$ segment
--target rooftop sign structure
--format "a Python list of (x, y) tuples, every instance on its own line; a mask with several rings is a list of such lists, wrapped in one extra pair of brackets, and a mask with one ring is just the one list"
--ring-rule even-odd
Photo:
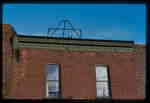
[[(75, 29), (71, 23), (70, 21), (65, 19), (59, 22), (56, 28), (48, 28), (47, 36), (37, 36), (17, 35), (17, 34), (13, 36), (12, 40), (13, 42), (13, 48), (17, 50), (20, 48), (30, 48), (47, 49), (61, 50), (74, 51), (95, 51), (99, 52), (100, 51), (117, 52), (133, 52), (134, 50), (134, 42), (132, 41), (111, 40), (102, 40), (86, 39), (82, 38), (81, 40), (81, 29)], [(58, 31), (60, 31), (61, 31), (61, 33), (59, 32), (59, 36), (58, 37), (56, 36)]]
[(57, 26), (56, 28), (48, 28), (47, 36), (54, 37), (56, 37), (56, 33), (61, 31), (60, 35), (61, 34), (62, 34), (61, 37), (66, 38), (81, 38), (82, 35), (80, 34), (82, 33), (81, 29), (74, 28), (72, 24), (69, 20), (65, 19), (61, 21), (60, 21)]

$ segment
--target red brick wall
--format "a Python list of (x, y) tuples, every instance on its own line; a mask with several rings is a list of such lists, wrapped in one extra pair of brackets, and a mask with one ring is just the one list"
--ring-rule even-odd
[[(109, 66), (112, 92), (112, 99), (134, 99), (143, 98), (143, 94), (139, 92), (139, 88), (143, 86), (143, 79), (137, 79), (137, 71), (138, 71), (136, 63), (138, 59), (144, 57), (137, 57), (135, 52), (131, 53), (132, 52), (117, 52), (82, 52), (58, 51), (43, 49), (32, 49), (26, 48), (20, 49), (20, 62), (16, 63), (14, 57), (12, 61), (12, 66), (11, 63), (5, 63), (8, 61), (5, 59), (10, 59), (11, 50), (5, 49), (5, 46), (4, 50), (10, 53), (2, 54), (8, 58), (3, 59), (3, 64), (7, 64), (9, 69), (8, 73), (9, 73), (8, 77), (11, 82), (8, 83), (10, 88), (8, 94), (9, 98), (20, 98), (36, 99), (45, 98), (46, 93), (45, 92), (46, 88), (45, 83), (45, 66), (49, 63), (53, 63), (60, 64), (61, 72), (61, 86), (62, 96), (65, 98), (76, 98), (95, 99), (96, 95), (95, 64), (104, 64)], [(3, 43), (7, 46), (9, 46), (7, 39), (4, 39)], [(8, 32), (7, 31), (3, 33), (4, 35), (8, 34), (12, 35), (12, 32)], [(141, 68), (144, 66), (141, 63)], [(139, 70), (143, 72), (143, 69)], [(7, 36), (9, 39), (9, 35)], [(137, 95), (140, 94), (140, 96)]]
[(137, 67), (136, 72), (137, 87), (137, 95), (139, 99), (141, 99), (145, 98), (145, 92), (146, 94), (145, 89), (145, 87), (146, 83), (145, 85), (146, 75), (145, 77), (146, 72), (145, 74), (146, 68), (146, 63), (145, 65), (146, 61), (146, 53), (145, 46), (143, 45), (136, 45), (136, 69)]
[(18, 85), (14, 83), (14, 87), (12, 87), (15, 94), (12, 95), (16, 97), (17, 98), (23, 98), (21, 97), (30, 98), (44, 98), (45, 94), (45, 68), (46, 64), (51, 63), (61, 64), (60, 65), (61, 70), (62, 92), (62, 96), (65, 98), (84, 98), (93, 99), (96, 97), (95, 72), (95, 64), (105, 64), (109, 66), (110, 72), (111, 81), (112, 89), (112, 98), (115, 99), (132, 99), (136, 98), (136, 72), (133, 53), (119, 53), (97, 52), (74, 52), (60, 51), (56, 51), (33, 49), (24, 48), (22, 49), (21, 50), (21, 56), (20, 67), (18, 68), (16, 67), (14, 71), (18, 72), (18, 76), (14, 77), (15, 78), (19, 78), (20, 81), (18, 81), (20, 85)]
[(11, 74), (12, 66), (12, 48), (10, 39), (11, 39), (15, 32), (12, 27), (8, 24), (3, 24), (2, 27), (3, 25), (2, 34), (3, 32), (2, 39), (3, 37), (2, 44), (2, 55), (3, 53), (2, 58), (2, 65), (3, 77), (2, 75), (3, 79), (3, 87), (5, 88), (4, 91), (4, 95), (7, 96), (8, 94), (9, 89), (10, 91), (10, 87), (9, 85), (11, 81), (10, 78), (11, 80), (11, 76), (12, 72)]

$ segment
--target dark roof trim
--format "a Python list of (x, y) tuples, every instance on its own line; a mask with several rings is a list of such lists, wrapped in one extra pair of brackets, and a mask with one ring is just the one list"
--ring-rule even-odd
[(86, 44), (82, 44), (70, 43), (72, 44), (66, 43), (61, 43), (53, 42), (49, 43), (45, 42), (30, 42), (24, 41), (20, 41), (18, 42), (25, 43), (31, 43), (44, 44), (55, 44), (60, 45), (58, 44), (65, 45), (72, 45), (85, 46), (97, 46), (110, 47), (124, 47), (133, 48), (130, 46), (122, 46), (116, 45), (118, 46), (114, 45), (116, 46), (110, 45), (94, 45)]
[(34, 38), (41, 38), (46, 39), (44, 38), (50, 39), (63, 40), (73, 40), (82, 41), (80, 40), (85, 41), (91, 41), (104, 42), (115, 42), (118, 43), (116, 42), (121, 43), (130, 43), (134, 44), (134, 41), (130, 41), (116, 40), (105, 40), (91, 39), (81, 39), (69, 38), (55, 37), (39, 36), (33, 36), (19, 35), (17, 33), (17, 37), (21, 37)]

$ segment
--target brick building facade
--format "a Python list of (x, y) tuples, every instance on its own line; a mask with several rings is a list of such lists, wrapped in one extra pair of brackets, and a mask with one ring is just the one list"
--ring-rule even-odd
[(47, 65), (56, 64), (59, 66), (59, 90), (60, 98), (67, 99), (97, 99), (97, 88), (96, 67), (99, 66), (106, 66), (108, 71), (108, 81), (109, 99), (145, 99), (145, 46), (143, 45), (135, 44), (131, 41), (120, 41), (98, 40), (72, 39), (58, 38), (54, 38), (26, 36), (19, 36), (11, 26), (7, 24), (3, 24), (3, 78), (4, 96), (5, 98), (24, 99), (40, 99), (47, 98), (47, 81), (46, 77), (47, 73), (46, 68)]

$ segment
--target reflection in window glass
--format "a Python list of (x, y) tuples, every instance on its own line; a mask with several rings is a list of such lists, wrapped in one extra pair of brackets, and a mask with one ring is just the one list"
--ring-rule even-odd
[(97, 97), (100, 98), (105, 97), (103, 98), (108, 97), (109, 97), (109, 89), (108, 85), (109, 87), (108, 82), (109, 84), (108, 75), (108, 70), (106, 66), (103, 66), (99, 65), (101, 66), (96, 66), (96, 88), (97, 92), (95, 93), (97, 93)]
[(59, 90), (59, 83), (56, 81), (49, 81), (48, 84), (48, 90), (54, 92), (58, 92)]
[(96, 79), (97, 81), (102, 80), (108, 80), (108, 79), (107, 76), (108, 78), (107, 73), (107, 67), (101, 66), (97, 66), (96, 69)]
[(47, 80), (58, 80), (58, 76), (59, 78), (58, 73), (58, 65), (50, 64), (52, 65), (48, 65), (47, 76)]
[(109, 96), (108, 89), (108, 84), (105, 82), (97, 82), (96, 84), (97, 92), (98, 90), (97, 95), (99, 97), (104, 97), (102, 96), (106, 97), (104, 96)]
[(59, 95), (59, 68), (57, 64), (48, 64), (47, 67), (47, 77), (46, 75), (47, 79), (47, 96), (51, 98), (57, 98)]

